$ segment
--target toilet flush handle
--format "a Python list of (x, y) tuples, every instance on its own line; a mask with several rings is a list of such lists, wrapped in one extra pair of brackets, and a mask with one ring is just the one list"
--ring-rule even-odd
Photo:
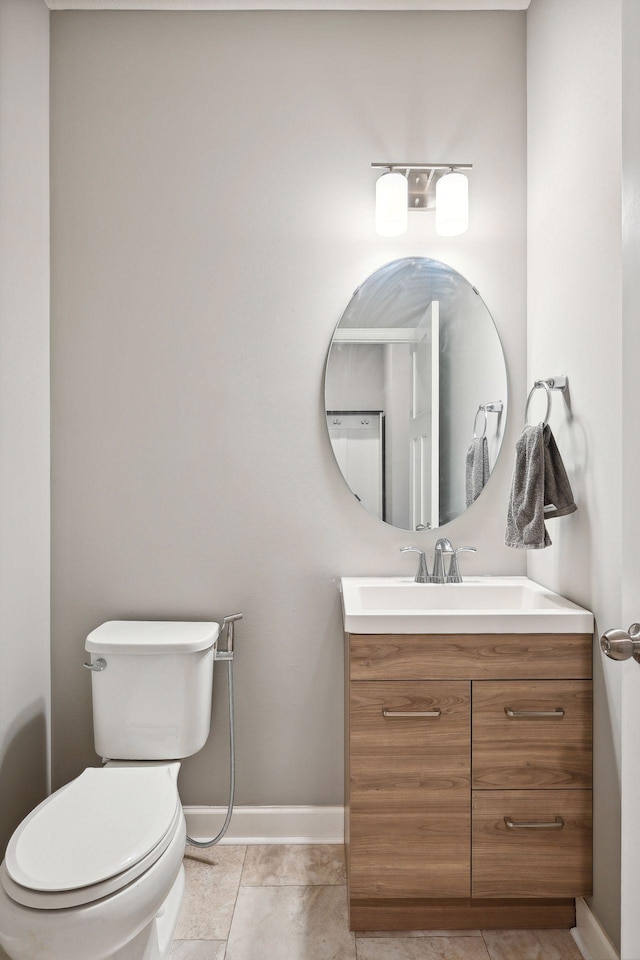
[(96, 660), (92, 662), (84, 663), (83, 666), (87, 669), (96, 672), (100, 672), (106, 669), (107, 663), (105, 659), (101, 658), (97, 658)]

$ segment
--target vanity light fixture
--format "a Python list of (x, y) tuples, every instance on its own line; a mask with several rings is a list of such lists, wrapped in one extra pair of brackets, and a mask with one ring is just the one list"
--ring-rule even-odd
[(436, 220), (436, 232), (440, 235), (450, 237), (460, 235), (468, 229), (468, 178), (460, 171), (472, 169), (473, 164), (429, 163), (399, 163), (373, 162), (371, 168), (387, 170), (376, 182), (376, 230), (379, 235), (389, 237), (398, 236), (407, 232), (409, 210), (435, 210)]

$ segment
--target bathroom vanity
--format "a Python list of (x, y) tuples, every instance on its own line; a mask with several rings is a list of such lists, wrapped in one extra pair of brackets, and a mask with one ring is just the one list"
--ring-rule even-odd
[(351, 579), (342, 580), (346, 654), (346, 832), (350, 926), (357, 930), (571, 927), (575, 920), (575, 897), (591, 893), (592, 721), (592, 614), (524, 578), (477, 578), (458, 585), (420, 585), (403, 578)]

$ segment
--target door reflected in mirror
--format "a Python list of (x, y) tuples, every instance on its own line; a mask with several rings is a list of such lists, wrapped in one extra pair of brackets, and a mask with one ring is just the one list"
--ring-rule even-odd
[(456, 518), (479, 497), (497, 461), (503, 437), (507, 410), (507, 381), (504, 355), (494, 322), (478, 291), (454, 269), (429, 258), (406, 258), (381, 267), (356, 290), (333, 334), (325, 372), (325, 405), (329, 435), (338, 466), (354, 495), (370, 513), (394, 526), (412, 530), (436, 528)]

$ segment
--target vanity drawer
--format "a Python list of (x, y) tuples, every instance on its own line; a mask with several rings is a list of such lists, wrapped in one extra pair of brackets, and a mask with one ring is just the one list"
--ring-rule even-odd
[(472, 867), (472, 895), (476, 898), (576, 897), (590, 894), (592, 882), (591, 844), (592, 806), (591, 791), (540, 790), (536, 791), (473, 791)]
[(553, 680), (549, 681), (477, 681), (473, 683), (472, 740), (472, 784), (475, 789), (579, 789), (590, 788), (592, 784), (592, 685), (590, 681)]
[(400, 682), (352, 682), (349, 694), (349, 833), (349, 895), (360, 898), (426, 897), (468, 897), (470, 893), (470, 712), (471, 690), (469, 682)]
[(450, 680), (533, 679), (592, 678), (592, 634), (476, 635), (379, 635), (349, 634), (349, 667), (351, 680)]

